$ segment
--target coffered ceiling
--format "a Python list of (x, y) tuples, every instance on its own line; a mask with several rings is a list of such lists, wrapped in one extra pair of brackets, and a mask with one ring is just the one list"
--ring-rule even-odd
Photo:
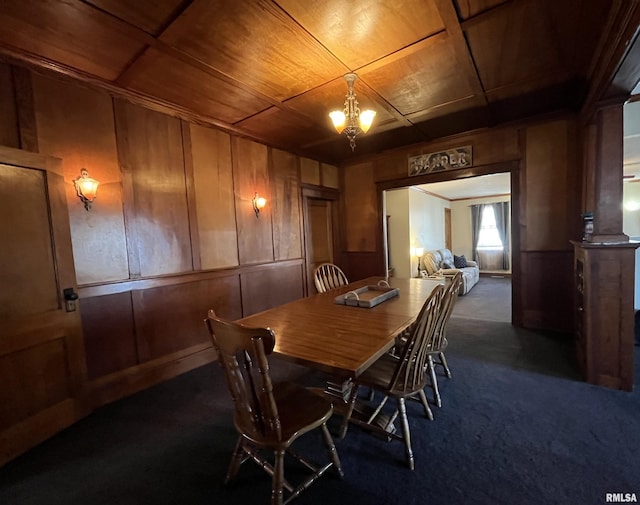
[[(90, 81), (133, 99), (142, 98), (160, 107), (169, 106), (178, 113), (272, 145), (325, 161), (334, 162), (464, 131), (490, 126), (552, 111), (579, 109), (604, 48), (616, 30), (615, 21), (621, 2), (605, 0), (135, 0), (4, 0), (0, 1), (0, 55)], [(327, 112), (342, 107), (347, 87), (342, 75), (353, 70), (359, 75), (354, 88), (361, 107), (378, 111), (371, 132), (358, 138), (354, 154), (343, 136), (338, 136), (332, 128)]]

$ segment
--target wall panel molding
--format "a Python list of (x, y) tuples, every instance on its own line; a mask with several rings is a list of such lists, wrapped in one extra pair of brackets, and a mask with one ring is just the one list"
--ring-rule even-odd
[(298, 158), (293, 154), (283, 151), (272, 149), (270, 160), (272, 187), (272, 205), (274, 256), (276, 261), (303, 257), (302, 246), (303, 238), (302, 229), (300, 180), (298, 174)]
[(0, 145), (18, 149), (20, 145), (18, 125), (17, 108), (15, 86), (15, 81), (13, 78), (13, 72), (11, 66), (0, 61), (0, 111), (3, 111), (0, 115)]
[(31, 74), (28, 70), (21, 67), (12, 67), (12, 72), (16, 105), (19, 134), (19, 144), (21, 149), (26, 151), (39, 152), (37, 125)]
[[(139, 264), (141, 277), (193, 270), (181, 129), (180, 120), (116, 99), (115, 108), (118, 154), (125, 187), (125, 200), (124, 204), (131, 265)], [(130, 277), (135, 277), (138, 272), (132, 271)]]
[(240, 275), (242, 290), (242, 297), (243, 317), (304, 297), (304, 265), (294, 263), (289, 265), (276, 268), (268, 268), (256, 270), (247, 270)]
[[(274, 261), (274, 256), (272, 221), (273, 195), (271, 191), (268, 170), (268, 147), (242, 138), (233, 137), (232, 142), (232, 152), (235, 205), (238, 239), (239, 261), (241, 265)], [(252, 201), (256, 192), (267, 199), (267, 204), (258, 217), (254, 213)]]
[(242, 266), (233, 268), (194, 272), (183, 273), (171, 275), (146, 278), (81, 286), (77, 287), (80, 299), (85, 298), (152, 288), (176, 284), (193, 282), (206, 279), (238, 275), (247, 272), (258, 271), (264, 269), (277, 269), (297, 264), (303, 264), (304, 260), (300, 258), (291, 260)]
[(234, 267), (238, 265), (238, 236), (236, 220), (231, 145), (231, 139), (229, 135), (221, 131), (192, 124), (183, 123), (185, 143), (185, 162), (187, 174), (191, 173), (192, 178), (191, 187), (188, 179), (191, 224), (194, 258), (198, 260), (199, 267), (194, 265), (194, 269), (206, 270), (216, 268)]

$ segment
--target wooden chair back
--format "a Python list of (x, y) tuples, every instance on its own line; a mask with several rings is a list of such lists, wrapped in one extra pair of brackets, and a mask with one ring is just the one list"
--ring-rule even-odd
[(462, 282), (462, 272), (457, 272), (453, 277), (450, 282), (445, 288), (442, 301), (442, 305), (436, 325), (433, 341), (430, 345), (430, 350), (434, 352), (441, 350), (445, 343), (446, 327), (454, 308), (459, 295), (459, 289)]
[(209, 310), (206, 322), (212, 338), (213, 346), (219, 355), (219, 362), (224, 370), (226, 381), (235, 406), (235, 422), (237, 429), (253, 438), (273, 437), (278, 441), (281, 437), (281, 425), (275, 400), (273, 394), (273, 387), (269, 372), (267, 355), (272, 353), (275, 343), (275, 336), (271, 329), (263, 328), (250, 328), (218, 318), (213, 310)]
[(429, 347), (433, 340), (444, 296), (444, 287), (440, 285), (434, 289), (429, 297), (425, 302), (413, 326), (401, 353), (397, 366), (392, 376), (389, 386), (389, 391), (409, 393), (423, 389), (425, 382), (425, 373), (429, 352)]
[(345, 274), (337, 265), (329, 263), (324, 263), (317, 267), (314, 272), (314, 281), (318, 293), (323, 293), (349, 283)]

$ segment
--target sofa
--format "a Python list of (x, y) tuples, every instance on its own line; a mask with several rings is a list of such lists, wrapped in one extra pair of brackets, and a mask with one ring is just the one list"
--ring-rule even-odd
[[(425, 252), (419, 259), (419, 268), (423, 276), (432, 276), (440, 271), (445, 275), (449, 274), (452, 275), (459, 271), (462, 271), (462, 283), (459, 291), (459, 295), (466, 295), (479, 280), (479, 269), (478, 264), (474, 261), (466, 260), (466, 266), (459, 268), (455, 267), (455, 257), (449, 249), (440, 249), (438, 250)], [(460, 259), (465, 257), (458, 257), (458, 264), (460, 264)]]

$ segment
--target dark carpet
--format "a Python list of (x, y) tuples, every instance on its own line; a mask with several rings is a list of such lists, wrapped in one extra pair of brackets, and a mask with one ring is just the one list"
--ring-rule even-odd
[[(426, 420), (418, 403), (409, 402), (409, 412), (416, 463), (415, 473), (405, 466), (403, 446), (397, 442), (389, 443), (352, 426), (344, 440), (336, 440), (345, 473), (343, 481), (331, 475), (322, 478), (292, 503), (307, 504), (567, 504), (585, 505), (605, 503), (605, 493), (640, 493), (640, 394), (609, 390), (580, 382), (572, 357), (572, 345), (567, 337), (515, 329), (508, 323), (460, 317), (450, 319), (448, 358), (454, 378), (439, 377), (444, 406), (434, 409), (435, 421)], [(235, 481), (229, 486), (222, 485), (236, 437), (231, 420), (231, 407), (220, 368), (213, 363), (105, 407), (0, 469), (0, 503), (10, 505), (103, 504), (268, 504), (270, 483), (268, 476), (250, 461), (244, 465)], [(322, 384), (323, 377), (274, 359), (272, 363), (277, 378), (294, 378), (306, 384)], [(319, 433), (303, 435), (296, 447), (325, 460)], [(334, 432), (340, 419), (333, 418), (331, 427)], [(295, 481), (296, 472), (288, 471), (288, 477)], [(636, 385), (640, 369), (636, 358)]]
[(476, 319), (492, 321), (511, 322), (511, 280), (509, 277), (487, 276), (481, 276), (477, 284), (465, 295), (459, 297), (453, 315), (472, 319)]

